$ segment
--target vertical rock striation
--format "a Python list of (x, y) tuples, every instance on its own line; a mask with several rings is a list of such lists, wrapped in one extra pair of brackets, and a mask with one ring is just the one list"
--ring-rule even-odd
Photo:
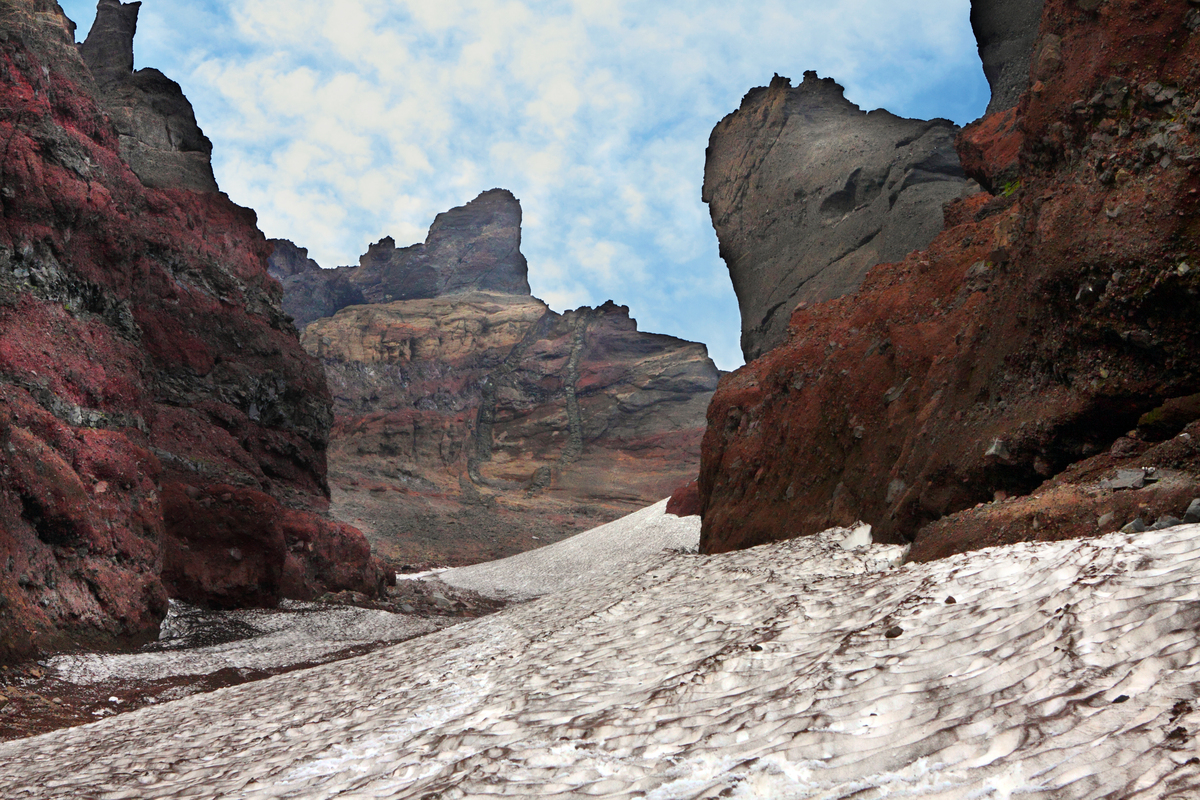
[(798, 304), (828, 300), (855, 291), (869, 268), (878, 263), (899, 260), (911, 251), (925, 247), (943, 227), (942, 204), (961, 195), (967, 183), (953, 145), (957, 127), (947, 120), (924, 121), (899, 118), (883, 110), (865, 112), (844, 97), (842, 86), (807, 71), (801, 85), (793, 88), (788, 79), (776, 76), (769, 87), (750, 90), (739, 109), (721, 121), (711, 135), (707, 153), (703, 193), (742, 312), (742, 351), (748, 362), (785, 340), (789, 317)]
[[(267, 245), (252, 214), (216, 192), (153, 187), (130, 167), (140, 159), (109, 112), (108, 99), (73, 43), (73, 26), (51, 0), (15, 0), (0, 7), (0, 385), (0, 661), (59, 647), (124, 645), (155, 636), (169, 594), (215, 605), (266, 602), (338, 587), (374, 591), (380, 576), (360, 533), (312, 513), (326, 507), (325, 449), (331, 418), (329, 394), (319, 365), (304, 353), (281, 309), (279, 285), (266, 274)], [(92, 52), (102, 81), (126, 71), (134, 16), (129, 7), (101, 1)]]
[[(436, 219), (424, 244), (397, 249), (389, 238), (371, 248), (357, 267), (321, 270), (291, 243), (277, 242), (272, 269), (285, 285), (285, 305), (304, 326), (303, 346), (323, 361), (334, 396), (337, 419), (329, 451), (335, 513), (366, 530), (377, 550), (399, 562), (468, 563), (510, 555), (616, 517), (658, 500), (696, 474), (706, 406), (719, 376), (703, 345), (639, 331), (627, 308), (610, 303), (558, 314), (530, 295), (520, 243), (520, 205), (508, 191), (492, 190)], [(360, 289), (364, 299), (331, 315), (336, 286)]]
[[(1034, 49), (1035, 80), (1015, 107), (989, 115), (962, 135), (960, 148), (975, 148), (972, 176), (996, 175), (1001, 163), (1017, 170), (1006, 190), (962, 199), (946, 207), (947, 227), (926, 250), (871, 270), (857, 293), (793, 313), (787, 342), (723, 380), (710, 407), (699, 486), (704, 513), (702, 548), (711, 553), (814, 532), (835, 523), (865, 519), (890, 541), (916, 538), (916, 559), (990, 544), (1096, 533), (1124, 524), (1123, 513), (1183, 515), (1187, 497), (1200, 492), (1197, 405), (1200, 292), (1200, 72), (1200, 11), (1172, 2), (1046, 0)], [(1116, 468), (1136, 468), (1143, 481), (1108, 480)], [(1012, 114), (1011, 135), (990, 124)], [(977, 147), (991, 129), (993, 146)]]

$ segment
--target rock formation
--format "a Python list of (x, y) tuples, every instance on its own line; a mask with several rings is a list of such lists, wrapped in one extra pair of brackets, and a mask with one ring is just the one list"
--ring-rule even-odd
[(942, 204), (963, 194), (967, 183), (953, 145), (957, 127), (947, 120), (924, 121), (899, 118), (883, 110), (864, 112), (844, 97), (842, 86), (807, 71), (803, 83), (793, 89), (788, 79), (776, 76), (769, 87), (749, 91), (738, 109), (720, 122), (711, 135), (707, 154), (703, 192), (742, 311), (742, 351), (748, 362), (785, 340), (789, 317), (796, 305), (832, 299), (856, 290), (870, 266), (900, 259), (911, 251), (925, 247), (943, 227)]
[(273, 252), (269, 259), (269, 272), (283, 285), (283, 308), (300, 330), (316, 319), (331, 316), (347, 306), (367, 303), (361, 289), (350, 279), (356, 268), (346, 267), (323, 269), (308, 256), (308, 251), (287, 240), (272, 239)]
[(118, 0), (99, 0), (96, 19), (80, 51), (97, 84), (99, 104), (118, 131), (121, 155), (145, 186), (152, 188), (177, 188), (203, 192), (218, 192), (210, 161), (212, 145), (197, 124), (192, 107), (179, 85), (154, 68), (134, 71), (133, 44), (140, 2), (122, 3)]
[(356, 269), (321, 270), (291, 243), (277, 242), (272, 263), (286, 290), (284, 305), (299, 321), (333, 306), (334, 287), (360, 287), (368, 302), (310, 322), (303, 330), (303, 347), (323, 361), (334, 396), (337, 419), (329, 450), (335, 514), (365, 530), (378, 552), (402, 564), (425, 561), (461, 564), (509, 555), (598, 524), (662, 498), (696, 474), (706, 406), (719, 376), (703, 345), (638, 331), (625, 306), (610, 304), (558, 314), (529, 294), (524, 257), (520, 253), (520, 205), (509, 192), (494, 189), (464, 206), (438, 216), (424, 245), (396, 249), (390, 239), (371, 247)]
[[(0, 661), (51, 648), (132, 643), (155, 635), (168, 595), (218, 605), (276, 600), (331, 589), (375, 590), (380, 575), (359, 532), (314, 514), (326, 507), (325, 447), (332, 416), (322, 370), (302, 349), (280, 306), (280, 286), (265, 271), (269, 248), (251, 213), (216, 192), (147, 187), (146, 174), (130, 170), (140, 157), (116, 120), (73, 41), (73, 26), (53, 0), (13, 0), (0, 10), (0, 325)], [(126, 69), (132, 8), (102, 0), (91, 57), (117, 74)]]
[[(1200, 391), (1199, 349), (1200, 242), (1200, 10), (1165, 2), (1046, 0), (1031, 85), (1014, 110), (996, 112), (963, 132), (959, 147), (980, 159), (968, 172), (983, 181), (1001, 156), (1018, 171), (1006, 191), (963, 199), (948, 206), (946, 230), (926, 250), (871, 270), (857, 294), (796, 311), (787, 343), (724, 379), (710, 407), (700, 482), (704, 521), (702, 549), (713, 552), (814, 532), (836, 523), (864, 519), (891, 542), (916, 537), (916, 559), (990, 544), (1093, 533), (1185, 513), (1188, 498), (1200, 494), (1199, 405), (1189, 399)], [(1123, 470), (1154, 477), (1128, 481)], [(1013, 125), (992, 124), (1011, 113)]]
[(481, 291), (530, 295), (526, 261), (520, 250), (521, 205), (508, 190), (493, 188), (465, 205), (437, 215), (425, 242), (398, 249), (393, 238), (387, 237), (369, 247), (368, 252), (361, 256), (359, 266), (322, 269), (307, 256), (307, 251), (286, 240), (272, 240), (276, 250), (271, 259), (271, 272), (284, 286), (284, 308), (300, 330), (315, 319), (332, 315), (350, 305), (433, 298), (446, 295)]
[(972, 2), (970, 18), (985, 76), (991, 89), (991, 97), (986, 113), (991, 114), (1014, 108), (1028, 85), (1031, 61), (1041, 19), (1044, 0), (989, 0), (985, 2)]

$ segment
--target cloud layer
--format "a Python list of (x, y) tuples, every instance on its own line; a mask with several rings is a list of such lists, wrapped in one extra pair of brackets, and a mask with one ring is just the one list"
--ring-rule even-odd
[[(525, 215), (523, 250), (529, 259), (532, 290), (558, 310), (611, 299), (628, 306), (643, 328), (706, 342), (721, 368), (739, 365), (737, 305), (700, 194), (708, 133), (749, 88), (767, 83), (776, 72), (798, 79), (806, 68), (837, 79), (859, 105), (917, 117), (945, 116), (963, 123), (980, 114), (988, 97), (969, 27), (967, 0), (792, 0), (658, 0), (652, 4), (621, 0), (251, 0), (238, 2), (146, 0), (141, 10), (136, 65), (158, 67), (182, 84), (214, 146), (214, 166), (220, 186), (237, 202), (257, 210), (263, 231), (307, 247), (322, 266), (355, 263), (368, 244), (390, 234), (400, 243), (421, 241), (434, 215), (493, 187), (509, 188), (521, 199)], [(95, 12), (91, 1), (61, 3), (84, 33)]]

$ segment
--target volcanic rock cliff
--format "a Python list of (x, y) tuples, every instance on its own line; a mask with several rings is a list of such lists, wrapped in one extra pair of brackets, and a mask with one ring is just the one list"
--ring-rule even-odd
[[(380, 574), (359, 531), (314, 515), (327, 504), (324, 452), (332, 414), (321, 366), (304, 353), (280, 306), (280, 287), (266, 272), (269, 248), (250, 211), (192, 181), (204, 152), (198, 127), (173, 144), (186, 162), (157, 161), (146, 126), (150, 109), (164, 109), (132, 68), (130, 42), (137, 6), (100, 1), (98, 26), (82, 57), (73, 40), (74, 26), (52, 0), (16, 0), (0, 5), (0, 448), (0, 661), (48, 648), (129, 643), (155, 636), (168, 595), (216, 605), (274, 601), (330, 589), (375, 590)], [(169, 92), (164, 128), (194, 117), (182, 97)], [(112, 104), (117, 96), (127, 97), (133, 128)]]
[[(945, 228), (927, 250), (872, 268), (856, 294), (795, 311), (785, 344), (723, 379), (709, 411), (700, 484), (704, 516), (702, 547), (709, 553), (817, 531), (834, 523), (865, 519), (890, 541), (917, 538), (912, 557), (922, 559), (989, 544), (1107, 532), (1128, 523), (1131, 530), (1182, 515), (1200, 490), (1200, 402), (1200, 313), (1200, 9), (1168, 0), (1046, 0), (1033, 46), (1024, 93), (1016, 107), (994, 112), (963, 131), (957, 143), (970, 175), (996, 191), (950, 203)], [(1013, 177), (1002, 192), (993, 177), (1006, 169)]]
[(793, 88), (787, 78), (776, 76), (769, 87), (750, 90), (739, 109), (721, 121), (711, 135), (707, 154), (703, 192), (741, 308), (743, 353), (748, 362), (785, 340), (789, 316), (798, 305), (828, 300), (855, 290), (870, 267), (880, 262), (897, 260), (914, 250), (924, 248), (943, 227), (942, 204), (963, 194), (968, 185), (953, 144), (957, 127), (947, 120), (924, 121), (899, 118), (882, 109), (866, 113), (844, 97), (842, 86), (807, 71), (802, 84)]
[(271, 266), (287, 291), (284, 304), (298, 320), (336, 307), (355, 289), (368, 301), (311, 322), (303, 330), (303, 346), (323, 361), (333, 393), (337, 418), (331, 442), (330, 462), (335, 514), (365, 530), (379, 553), (400, 562), (431, 561), (460, 564), (509, 555), (598, 524), (660, 499), (697, 473), (705, 410), (719, 376), (703, 345), (639, 331), (627, 308), (610, 303), (558, 314), (530, 295), (520, 243), (520, 205), (508, 191), (493, 190), (436, 218), (425, 244), (397, 249), (389, 238), (373, 246), (356, 267), (322, 271), (290, 242), (277, 242)]

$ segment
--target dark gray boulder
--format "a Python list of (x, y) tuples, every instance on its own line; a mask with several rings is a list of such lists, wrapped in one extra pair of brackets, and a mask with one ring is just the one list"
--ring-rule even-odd
[(972, 0), (970, 18), (984, 72), (991, 88), (991, 100), (987, 109), (988, 114), (1014, 107), (1028, 84), (1033, 50), (1037, 39), (1043, 7), (1043, 0)]
[(140, 2), (122, 3), (117, 0), (99, 0), (96, 19), (80, 51), (97, 84), (99, 102), (119, 132), (121, 154), (144, 185), (151, 188), (185, 189), (215, 193), (218, 189), (211, 165), (212, 145), (197, 124), (192, 107), (178, 84), (155, 69), (134, 70), (133, 45)]
[(903, 119), (883, 110), (865, 112), (845, 98), (843, 87), (810, 71), (794, 89), (788, 79), (776, 76), (769, 87), (750, 90), (739, 108), (720, 122), (711, 134), (706, 161), (703, 193), (741, 309), (743, 353), (748, 362), (785, 340), (790, 314), (799, 303), (828, 300), (855, 291), (871, 266), (901, 259), (911, 251), (926, 247), (944, 226), (942, 204), (963, 194), (968, 185), (953, 144), (958, 127), (949, 121)]

